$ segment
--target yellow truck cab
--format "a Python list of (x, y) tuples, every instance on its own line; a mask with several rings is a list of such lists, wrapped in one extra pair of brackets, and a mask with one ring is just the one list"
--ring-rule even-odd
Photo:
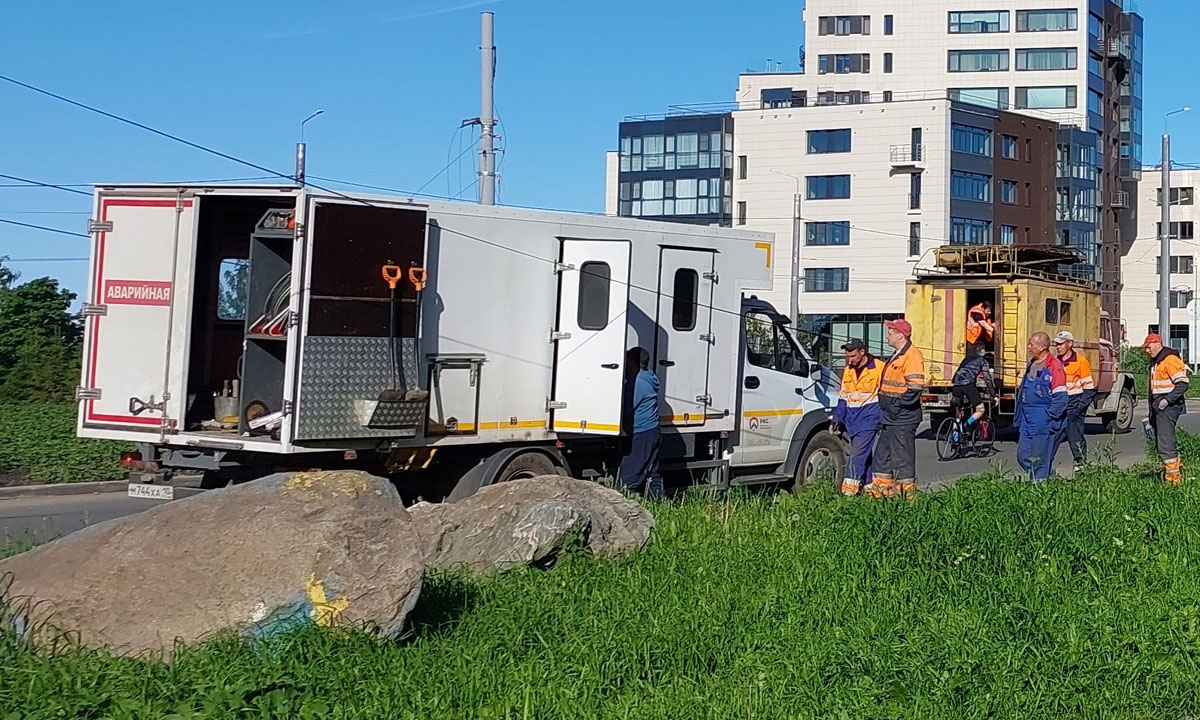
[(1041, 330), (1052, 337), (1061, 331), (1070, 331), (1076, 339), (1075, 348), (1089, 359), (1097, 391), (1090, 413), (1100, 418), (1109, 432), (1125, 432), (1131, 427), (1135, 403), (1134, 379), (1128, 374), (1120, 372), (1107, 315), (1101, 311), (1100, 294), (1093, 283), (1064, 274), (1059, 267), (1077, 262), (1077, 256), (1068, 248), (1035, 246), (946, 246), (936, 249), (934, 267), (917, 273), (906, 285), (906, 317), (914, 329), (912, 339), (926, 359), (927, 392), (923, 402), (937, 424), (942, 416), (951, 412), (953, 376), (966, 351), (968, 310), (986, 301), (991, 303), (995, 330), (990, 341), (984, 340), (987, 358), (993, 368), (999, 403), (997, 421), (1010, 420), (1014, 409), (1016, 391), (1027, 362), (1026, 341), (1031, 334)]

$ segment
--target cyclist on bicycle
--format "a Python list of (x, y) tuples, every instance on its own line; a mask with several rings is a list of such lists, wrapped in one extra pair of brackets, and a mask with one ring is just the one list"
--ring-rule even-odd
[(962, 407), (973, 408), (973, 413), (967, 420), (965, 429), (969, 429), (984, 417), (986, 410), (986, 404), (980, 392), (981, 385), (990, 398), (994, 395), (994, 384), (990, 365), (986, 361), (984, 348), (979, 346), (970, 346), (967, 354), (954, 375), (952, 393), (955, 404)]

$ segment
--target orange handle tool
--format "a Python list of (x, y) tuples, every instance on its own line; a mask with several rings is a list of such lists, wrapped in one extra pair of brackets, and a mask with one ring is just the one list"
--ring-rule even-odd
[(391, 290), (395, 290), (398, 283), (402, 277), (402, 270), (398, 265), (383, 265), (381, 269), (383, 277), (388, 284)]
[(408, 278), (415, 288), (417, 292), (422, 291), (426, 283), (427, 277), (426, 269), (419, 267), (413, 267), (409, 269)]

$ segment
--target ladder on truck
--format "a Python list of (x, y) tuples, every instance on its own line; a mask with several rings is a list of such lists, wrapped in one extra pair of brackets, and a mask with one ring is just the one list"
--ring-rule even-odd
[(1095, 290), (1096, 284), (1092, 281), (1079, 278), (1063, 272), (1062, 267), (1080, 263), (1083, 259), (1074, 249), (1064, 246), (983, 245), (979, 246), (945, 245), (934, 250), (935, 269), (924, 272), (934, 275), (938, 274), (999, 277), (1011, 278), (1022, 277), (1075, 285)]

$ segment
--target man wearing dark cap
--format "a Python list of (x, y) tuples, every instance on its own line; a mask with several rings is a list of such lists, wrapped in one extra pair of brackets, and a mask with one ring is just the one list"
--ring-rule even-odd
[(841, 487), (843, 495), (856, 496), (866, 480), (871, 455), (879, 429), (880, 415), (878, 396), (882, 374), (882, 363), (869, 354), (864, 342), (859, 339), (852, 339), (841, 347), (845, 352), (847, 365), (843, 373), (838, 403), (833, 415), (834, 425), (843, 428), (850, 442), (850, 453)]
[(891, 497), (900, 495), (911, 498), (915, 493), (916, 460), (915, 435), (923, 416), (921, 400), (925, 384), (925, 363), (922, 353), (911, 344), (912, 326), (907, 320), (886, 320), (887, 343), (896, 351), (884, 365), (879, 398), (882, 425), (874, 457), (873, 481), (863, 490), (875, 498)]

